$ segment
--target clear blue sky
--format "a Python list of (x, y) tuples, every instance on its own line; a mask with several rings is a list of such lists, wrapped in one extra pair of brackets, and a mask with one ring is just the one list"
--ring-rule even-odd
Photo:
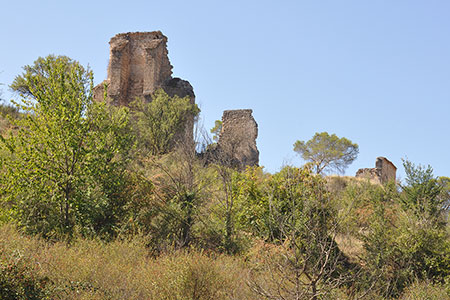
[[(260, 151), (260, 162), (269, 172), (277, 171), (284, 163), (303, 164), (292, 150), (295, 140), (308, 140), (317, 132), (325, 131), (349, 138), (360, 145), (360, 156), (347, 170), (346, 175), (354, 175), (358, 168), (373, 167), (377, 156), (385, 156), (397, 165), (400, 177), (404, 177), (400, 159), (406, 157), (415, 163), (430, 164), (438, 176), (450, 176), (450, 0), (322, 1), (244, 1), (162, 1), (50, 1), (3, 1), (0, 5), (0, 82), (9, 85), (25, 64), (31, 64), (37, 57), (51, 54), (66, 55), (94, 69), (96, 84), (105, 79), (109, 53), (109, 38), (120, 32), (161, 30), (168, 38), (169, 55), (175, 76), (188, 80), (193, 85), (206, 127), (210, 129), (225, 109), (252, 108), (259, 127), (258, 147)], [(12, 97), (4, 85), (3, 97)]]

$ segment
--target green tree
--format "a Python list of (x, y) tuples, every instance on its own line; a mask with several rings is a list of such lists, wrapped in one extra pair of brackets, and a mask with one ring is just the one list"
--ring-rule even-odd
[(209, 131), (213, 134), (213, 138), (214, 142), (218, 142), (221, 130), (222, 130), (222, 125), (223, 125), (221, 120), (216, 120), (215, 123), (214, 127)]
[(359, 152), (359, 148), (358, 145), (345, 138), (339, 138), (334, 134), (330, 135), (326, 132), (317, 133), (308, 141), (296, 141), (294, 145), (294, 151), (301, 155), (304, 160), (311, 162), (314, 166), (317, 174), (324, 172), (335, 170), (341, 173), (355, 160)]
[(449, 177), (442, 176), (437, 179), (438, 183), (441, 187), (440, 202), (442, 202), (443, 206), (442, 208), (443, 210), (448, 212), (448, 211), (450, 208), (450, 177)]
[[(49, 64), (59, 64), (68, 74), (75, 68), (81, 68), (84, 73), (84, 68), (80, 65), (75, 66), (73, 61), (68, 56), (60, 56), (50, 55), (46, 57), (40, 57), (35, 61), (33, 65), (27, 65), (23, 67), (24, 72), (20, 75), (17, 75), (10, 87), (14, 91), (19, 93), (25, 97), (29, 97), (36, 98), (36, 93), (37, 85), (46, 89), (46, 91), (51, 92), (51, 81), (53, 77), (50, 73), (54, 72), (49, 68)], [(85, 84), (89, 84), (89, 78), (85, 76), (84, 78), (78, 78)]]
[(417, 166), (408, 160), (402, 160), (406, 175), (406, 185), (402, 186), (403, 195), (400, 199), (405, 208), (413, 211), (416, 216), (422, 216), (425, 220), (434, 221), (438, 218), (442, 217), (442, 213), (445, 208), (446, 200), (443, 196), (444, 192), (442, 183), (445, 183), (445, 179), (440, 181), (434, 177), (432, 167), (430, 166), (425, 167), (420, 165)]
[(3, 138), (1, 143), (9, 152), (9, 157), (1, 162), (4, 170), (0, 184), (3, 191), (2, 206), (8, 208), (18, 223), (31, 233), (40, 233), (47, 237), (62, 234), (71, 234), (76, 226), (84, 232), (112, 233), (121, 216), (124, 203), (123, 190), (128, 153), (132, 144), (128, 128), (128, 109), (107, 107), (105, 103), (95, 103), (92, 98), (93, 80), (92, 72), (83, 68), (79, 63), (66, 57), (49, 56), (37, 60), (34, 65), (25, 67), (26, 72), (16, 78), (13, 88), (28, 96), (18, 105), (26, 116), (15, 122), (19, 129), (16, 134)]
[(198, 115), (200, 111), (196, 104), (191, 103), (189, 97), (181, 98), (177, 96), (171, 98), (161, 89), (156, 91), (152, 97), (152, 102), (147, 102), (142, 99), (138, 99), (132, 103), (132, 121), (134, 130), (138, 139), (140, 149), (146, 150), (152, 155), (159, 155), (168, 153), (176, 143), (181, 141), (183, 143), (188, 142), (183, 140), (185, 134), (187, 134), (187, 123), (191, 121)]

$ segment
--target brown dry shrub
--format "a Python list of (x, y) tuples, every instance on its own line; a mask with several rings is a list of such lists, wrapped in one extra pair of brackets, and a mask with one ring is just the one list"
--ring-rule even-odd
[(249, 288), (246, 284), (247, 272), (240, 259), (228, 256), (192, 250), (176, 251), (162, 255), (156, 258), (149, 256), (144, 242), (138, 238), (122, 241), (118, 240), (108, 243), (92, 240), (79, 239), (70, 245), (61, 242), (50, 244), (32, 237), (21, 236), (12, 226), (4, 225), (0, 227), (0, 246), (7, 252), (13, 253), (18, 251), (39, 267), (38, 271), (39, 275), (49, 279), (51, 285), (52, 299), (164, 299), (172, 300), (193, 299), (203, 300), (238, 299), (252, 299)]

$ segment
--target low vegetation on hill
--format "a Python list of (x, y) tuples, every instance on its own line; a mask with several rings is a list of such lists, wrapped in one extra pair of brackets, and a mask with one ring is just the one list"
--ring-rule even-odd
[(14, 82), (26, 97), (18, 108), (0, 106), (1, 115), (10, 115), (9, 120), (1, 117), (0, 164), (0, 299), (281, 299), (450, 299), (450, 229), (448, 215), (450, 200), (450, 178), (433, 176), (432, 168), (404, 161), (406, 179), (404, 183), (373, 184), (368, 180), (337, 176), (327, 177), (322, 174), (334, 161), (316, 164), (316, 157), (329, 152), (339, 160), (339, 152), (323, 149), (320, 139), (344, 141), (352, 151), (339, 166), (343, 167), (353, 161), (358, 151), (356, 144), (324, 133), (318, 134), (315, 143), (298, 142), (297, 150), (304, 154), (313, 147), (315, 151), (310, 164), (300, 167), (287, 166), (272, 175), (259, 166), (237, 171), (219, 163), (206, 163), (194, 150), (194, 145), (174, 135), (186, 119), (198, 115), (199, 109), (186, 98), (171, 98), (160, 90), (149, 103), (138, 101), (130, 107), (117, 107), (92, 100), (92, 73), (68, 58), (50, 56), (37, 61), (39, 68), (30, 68)]

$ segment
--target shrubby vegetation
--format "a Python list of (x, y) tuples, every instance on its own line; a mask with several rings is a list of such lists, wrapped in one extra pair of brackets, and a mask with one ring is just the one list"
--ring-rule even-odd
[(196, 105), (190, 103), (189, 97), (181, 98), (177, 96), (171, 98), (162, 90), (157, 90), (153, 96), (152, 101), (148, 103), (141, 99), (136, 99), (131, 105), (131, 119), (140, 150), (148, 150), (143, 154), (156, 155), (166, 154), (175, 148), (176, 140), (184, 138), (184, 136), (178, 136), (182, 133), (186, 132), (187, 128), (185, 128), (187, 122), (192, 121), (198, 115), (200, 111)]
[[(320, 175), (329, 168), (343, 169), (356, 157), (358, 145), (325, 133), (318, 134), (311, 141), (299, 143), (298, 151), (307, 154), (312, 163), (301, 167), (287, 166), (272, 175), (259, 167), (249, 167), (243, 172), (217, 164), (207, 164), (192, 150), (196, 147), (183, 138), (184, 123), (196, 117), (200, 110), (187, 99), (173, 98), (158, 90), (150, 104), (138, 100), (129, 108), (110, 107), (107, 102), (95, 103), (92, 99), (92, 73), (67, 57), (49, 56), (38, 60), (16, 79), (12, 87), (24, 95), (24, 100), (16, 108), (1, 106), (1, 113), (10, 115), (7, 127), (1, 128), (0, 163), (0, 299), (379, 299), (450, 299), (450, 243), (448, 217), (450, 198), (450, 181), (447, 177), (436, 178), (431, 168), (403, 161), (407, 177), (402, 185), (392, 182), (382, 186), (361, 179)], [(217, 134), (220, 127), (218, 122), (213, 133)]]
[(27, 72), (15, 80), (20, 83), (20, 90), (27, 95), (19, 106), (25, 116), (13, 122), (19, 129), (17, 133), (3, 139), (3, 147), (9, 151), (2, 160), (1, 186), (4, 194), (2, 201), (10, 216), (28, 233), (38, 233), (47, 238), (64, 235), (71, 236), (77, 229), (85, 234), (114, 234), (116, 223), (123, 215), (124, 195), (126, 176), (125, 170), (132, 139), (127, 129), (128, 123), (127, 109), (108, 107), (103, 103), (94, 103), (92, 99), (93, 78), (91, 72), (66, 57), (49, 56), (36, 62), (41, 73)]

